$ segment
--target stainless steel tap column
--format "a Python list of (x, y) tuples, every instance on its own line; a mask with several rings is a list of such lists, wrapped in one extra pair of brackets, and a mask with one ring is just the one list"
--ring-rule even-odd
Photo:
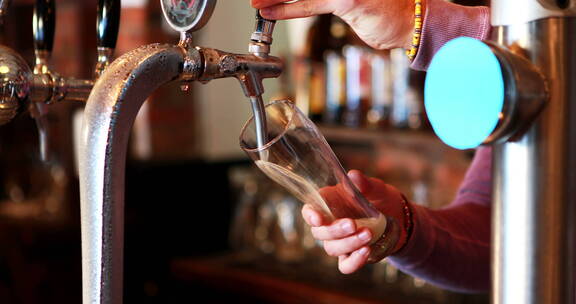
[(181, 47), (168, 45), (150, 45), (135, 50), (120, 57), (107, 68), (96, 83), (85, 108), (85, 122), (80, 160), (81, 219), (82, 225), (83, 303), (122, 303), (123, 274), (124, 218), (124, 177), (127, 145), (131, 127), (140, 107), (146, 99), (156, 88), (180, 76), (184, 63), (185, 55)]
[(278, 77), (282, 71), (282, 63), (279, 58), (271, 56), (260, 57), (253, 54), (246, 55), (229, 53), (209, 48), (191, 46), (191, 32), (199, 29), (208, 21), (216, 3), (212, 0), (185, 2), (175, 5), (171, 0), (162, 0), (162, 7), (168, 23), (182, 35), (179, 45), (162, 45), (156, 44), (143, 46), (118, 58), (106, 68), (95, 84), (86, 105), (79, 163), (81, 206), (83, 286), (83, 304), (122, 303), (123, 276), (124, 202), (124, 182), (126, 154), (129, 134), (137, 113), (146, 98), (158, 87), (172, 80), (178, 79), (187, 83), (193, 81), (207, 82), (216, 78), (235, 77), (248, 86), (245, 90), (252, 90), (252, 85), (262, 84), (244, 79), (248, 76), (258, 79)]
[(576, 0), (492, 0), (492, 10), (493, 37), (500, 44), (508, 47), (512, 52), (527, 59), (534, 64), (548, 81), (549, 99), (543, 111), (523, 136), (512, 142), (495, 145), (493, 163), (494, 181), (493, 234), (493, 289), (492, 304), (531, 304), (576, 303), (575, 287), (576, 263), (576, 90)]

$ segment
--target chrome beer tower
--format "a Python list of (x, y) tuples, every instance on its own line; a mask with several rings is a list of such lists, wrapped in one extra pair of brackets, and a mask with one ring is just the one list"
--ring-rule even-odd
[(107, 67), (95, 84), (86, 104), (80, 158), (81, 223), (82, 229), (83, 303), (121, 303), (123, 283), (124, 207), (124, 176), (128, 136), (139, 109), (148, 96), (157, 88), (171, 81), (182, 81), (184, 89), (192, 81), (208, 82), (213, 79), (231, 77), (238, 78), (246, 96), (252, 101), (259, 101), (263, 92), (262, 79), (279, 76), (283, 69), (281, 59), (269, 55), (274, 22), (262, 19), (257, 13), (256, 29), (249, 44), (249, 55), (232, 54), (209, 48), (191, 46), (191, 32), (198, 30), (207, 23), (216, 4), (215, 0), (180, 1), (162, 0), (162, 7), (166, 21), (182, 35), (179, 45), (155, 44), (140, 47), (118, 58)]
[[(576, 303), (576, 176), (574, 172), (576, 168), (576, 0), (492, 0), (492, 21), (495, 41), (531, 62), (542, 74), (548, 84), (548, 98), (544, 109), (523, 135), (511, 142), (495, 145), (493, 159), (494, 174), (493, 249), (493, 303)], [(520, 83), (527, 87), (531, 83)], [(520, 11), (517, 7), (525, 7)]]
[[(491, 0), (492, 41), (485, 41), (484, 45), (489, 47), (501, 68), (503, 84), (503, 105), (494, 118), (497, 124), (484, 143), (493, 145), (492, 283), (492, 303), (507, 304), (576, 303), (576, 173), (576, 82), (576, 0)], [(441, 53), (459, 44), (450, 42), (438, 52), (430, 67), (429, 76), (432, 80), (435, 72), (455, 72), (447, 68), (450, 64), (441, 63)], [(448, 94), (439, 94), (425, 102), (432, 108), (449, 98)], [(449, 132), (439, 131), (443, 121), (437, 121), (435, 129), (441, 138)], [(474, 74), (474, 70), (459, 71), (461, 75)], [(461, 96), (459, 102), (466, 102), (473, 93), (467, 96)], [(446, 111), (455, 115), (460, 115), (447, 107)], [(428, 113), (433, 116), (441, 113)]]
[[(48, 135), (44, 123), (45, 114), (50, 110), (50, 104), (61, 101), (86, 101), (93, 85), (93, 80), (84, 80), (62, 77), (49, 67), (49, 59), (53, 48), (56, 20), (56, 11), (54, 0), (37, 0), (34, 9), (33, 23), (35, 55), (35, 65), (32, 70), (22, 57), (12, 50), (0, 45), (0, 126), (9, 122), (19, 113), (28, 110), (36, 120), (39, 131), (41, 155), (43, 159), (47, 158), (48, 150), (46, 143)], [(97, 23), (99, 60), (96, 69), (96, 75), (106, 66), (115, 47), (118, 30), (120, 14), (120, 0), (100, 0), (98, 6), (98, 18)], [(0, 2), (0, 16), (5, 15), (9, 0)]]

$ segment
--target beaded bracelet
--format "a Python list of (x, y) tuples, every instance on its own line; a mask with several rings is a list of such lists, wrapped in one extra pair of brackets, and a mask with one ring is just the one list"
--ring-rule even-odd
[(369, 257), (368, 262), (371, 263), (375, 263), (388, 256), (402, 250), (408, 242), (411, 236), (413, 228), (413, 213), (406, 197), (401, 193), (404, 214), (403, 223), (403, 228), (406, 235), (403, 243), (396, 251), (395, 249), (402, 233), (397, 219), (393, 218), (389, 218), (384, 232), (376, 242), (371, 247), (377, 251)]
[(404, 227), (406, 235), (405, 243), (402, 246), (403, 248), (410, 238), (412, 233), (414, 223), (413, 222), (413, 213), (408, 202), (408, 201), (404, 195), (402, 195), (403, 201), (402, 200), (403, 205), (404, 217)]
[(414, 30), (412, 40), (411, 48), (405, 52), (411, 61), (414, 60), (419, 48), (422, 31), (423, 22), (422, 21), (423, 17), (422, 14), (423, 10), (422, 9), (423, 5), (422, 4), (423, 0), (415, 0), (415, 11)]

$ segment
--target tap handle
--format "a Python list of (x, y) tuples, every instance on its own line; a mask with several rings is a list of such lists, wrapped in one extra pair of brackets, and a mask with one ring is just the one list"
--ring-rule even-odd
[(267, 22), (276, 23), (276, 20), (265, 19), (260, 13), (260, 10), (256, 10), (256, 19), (258, 20), (262, 20)]
[(120, 21), (121, 9), (121, 0), (99, 0), (98, 4), (97, 21), (97, 46), (100, 48), (105, 48), (114, 49), (116, 46)]
[(264, 43), (270, 45), (272, 42), (272, 36), (274, 29), (276, 21), (274, 20), (269, 20), (262, 17), (259, 10), (256, 10), (256, 22), (255, 29), (250, 39), (255, 42), (259, 42)]
[(55, 0), (37, 0), (34, 9), (33, 22), (34, 40), (34, 44), (36, 52), (42, 51), (48, 53), (52, 53), (55, 31), (55, 18), (56, 14), (55, 7)]

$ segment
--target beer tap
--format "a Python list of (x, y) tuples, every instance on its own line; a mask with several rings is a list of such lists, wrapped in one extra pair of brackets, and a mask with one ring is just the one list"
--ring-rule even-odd
[(251, 36), (248, 49), (249, 55), (230, 54), (218, 50), (205, 48), (199, 48), (205, 59), (207, 72), (200, 77), (198, 81), (205, 82), (215, 78), (234, 77), (238, 79), (245, 95), (250, 101), (251, 108), (254, 115), (256, 125), (260, 126), (257, 130), (257, 136), (260, 145), (265, 144), (266, 125), (264, 111), (264, 104), (262, 97), (264, 90), (262, 82), (263, 78), (277, 77), (279, 66), (278, 58), (269, 56), (273, 39), (272, 36), (276, 21), (264, 19), (257, 9), (255, 29)]
[[(38, 122), (42, 131), (42, 118), (49, 109), (50, 104), (61, 101), (76, 101), (85, 102), (93, 86), (94, 81), (63, 77), (50, 68), (49, 61), (53, 46), (55, 29), (55, 7), (54, 0), (37, 0), (34, 10), (33, 22), (35, 54), (35, 64), (33, 71), (21, 56), (14, 51), (4, 46), (0, 46), (0, 89), (0, 125), (10, 122), (17, 114), (29, 109)], [(111, 58), (116, 43), (120, 17), (120, 0), (99, 0), (97, 25), (98, 41), (98, 60), (94, 74), (99, 75), (107, 65)]]
[(56, 17), (55, 5), (54, 1), (37, 1), (34, 7), (33, 22), (35, 56), (36, 58), (35, 62), (34, 73), (39, 75), (46, 74), (51, 75), (48, 66), (48, 61), (52, 51), (53, 47), (55, 33)]
[[(258, 73), (255, 75), (248, 75), (247, 79), (241, 79), (242, 88), (244, 89), (245, 94), (250, 100), (254, 119), (257, 126), (260, 126), (256, 129), (258, 144), (259, 146), (263, 146), (267, 141), (266, 135), (267, 133), (267, 126), (264, 105), (262, 98), (263, 91), (262, 83), (262, 79), (258, 79)], [(249, 52), (257, 57), (264, 58), (268, 58), (270, 51), (270, 47), (273, 40), (272, 35), (275, 25), (275, 20), (268, 20), (262, 17), (258, 9), (256, 12), (256, 21), (255, 30), (251, 36), (251, 41), (249, 45)]]
[[(436, 132), (446, 143), (457, 148), (474, 148), (480, 144), (492, 145), (493, 196), (492, 219), (492, 304), (574, 303), (576, 298), (574, 265), (576, 261), (576, 176), (573, 172), (576, 161), (576, 55), (576, 0), (492, 0), (491, 10), (493, 41), (480, 41), (463, 37), (452, 40), (437, 52), (428, 70), (425, 89), (425, 101), (427, 113)], [(522, 11), (516, 8), (522, 4)]]
[(28, 96), (33, 103), (39, 105), (48, 105), (52, 103), (65, 100), (70, 101), (85, 101), (93, 85), (93, 80), (82, 80), (63, 77), (50, 68), (49, 61), (53, 47), (56, 22), (56, 10), (54, 0), (37, 0), (34, 10), (33, 24), (35, 53), (36, 58), (33, 73), (34, 73), (33, 80)]
[[(33, 26), (34, 30), (36, 63), (34, 70), (35, 78), (31, 98), (38, 103), (48, 104), (59, 101), (78, 101), (85, 102), (93, 86), (93, 80), (85, 80), (62, 77), (49, 68), (48, 61), (53, 45), (55, 26), (55, 9), (54, 0), (37, 0), (34, 13)], [(118, 35), (120, 16), (120, 0), (99, 0), (97, 10), (97, 20), (96, 24), (97, 38), (97, 48), (98, 58), (95, 70), (95, 79), (99, 76), (109, 63), (114, 51)]]
[(43, 161), (47, 161), (49, 150), (48, 146), (49, 134), (46, 120), (46, 116), (49, 110), (48, 105), (55, 99), (55, 94), (60, 94), (54, 89), (63, 87), (62, 79), (59, 75), (51, 70), (49, 66), (49, 61), (53, 49), (56, 21), (56, 8), (53, 0), (37, 0), (34, 7), (33, 22), (33, 26), (35, 57), (35, 63), (33, 73), (34, 86), (39, 94), (32, 94), (32, 102), (29, 108), (31, 116), (35, 119), (39, 135), (40, 147), (40, 156)]
[(131, 127), (140, 108), (149, 95), (157, 88), (171, 81), (180, 81), (184, 88), (193, 80), (205, 83), (215, 79), (233, 77), (238, 79), (247, 97), (261, 103), (261, 95), (264, 91), (262, 79), (279, 77), (283, 69), (282, 61), (277, 57), (269, 56), (273, 23), (258, 17), (256, 30), (251, 40), (248, 54), (234, 54), (210, 48), (193, 46), (191, 40), (192, 32), (197, 31), (207, 23), (216, 5), (216, 0), (177, 1), (161, 0), (164, 16), (170, 26), (180, 33), (180, 41), (177, 45), (163, 44), (146, 45), (125, 54), (113, 61), (96, 82), (85, 107), (81, 146), (79, 157), (80, 175), (83, 278), (83, 303), (121, 303), (123, 284), (124, 187), (127, 146)]

